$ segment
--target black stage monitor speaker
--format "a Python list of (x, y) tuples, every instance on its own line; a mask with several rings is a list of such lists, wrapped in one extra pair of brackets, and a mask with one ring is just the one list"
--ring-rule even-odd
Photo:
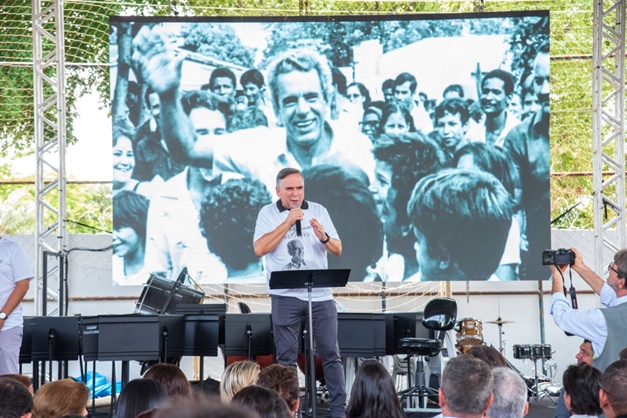
[(153, 273), (146, 284), (136, 304), (136, 313), (149, 314), (161, 314), (165, 313), (172, 314), (176, 313), (177, 305), (182, 304), (200, 304), (206, 294), (201, 290), (190, 287), (184, 284), (187, 279), (197, 287), (198, 286), (187, 274), (187, 270), (185, 267), (175, 281), (168, 280), (164, 277)]

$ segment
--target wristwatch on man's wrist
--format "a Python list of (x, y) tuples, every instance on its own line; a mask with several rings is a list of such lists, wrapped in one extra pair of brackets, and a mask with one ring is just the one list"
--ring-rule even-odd
[(7, 318), (7, 314), (4, 312), (0, 312), (0, 320), (5, 320)]
[(330, 240), (331, 239), (329, 235), (325, 231), (326, 239), (324, 240), (320, 240), (321, 243), (324, 244), (328, 243)]

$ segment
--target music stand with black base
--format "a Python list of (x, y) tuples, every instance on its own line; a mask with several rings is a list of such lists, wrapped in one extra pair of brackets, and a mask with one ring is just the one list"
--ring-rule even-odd
[(345, 287), (348, 281), (350, 273), (350, 269), (321, 269), (319, 270), (303, 270), (275, 271), (271, 273), (269, 284), (270, 289), (274, 290), (283, 289), (299, 289), (306, 288), (308, 293), (308, 330), (309, 342), (308, 346), (309, 352), (309, 382), (306, 399), (306, 408), (311, 410), (312, 417), (316, 418), (316, 413), (315, 390), (316, 386), (315, 369), (315, 351), (313, 335), (312, 306), (312, 288)]

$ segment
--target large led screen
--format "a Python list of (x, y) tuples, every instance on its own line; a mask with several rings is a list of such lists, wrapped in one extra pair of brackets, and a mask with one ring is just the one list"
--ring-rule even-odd
[[(550, 247), (549, 132), (549, 12), (537, 11), (490, 14), (253, 18), (112, 17), (110, 21), (110, 50), (113, 128), (114, 284), (143, 284), (153, 272), (175, 280), (184, 269), (198, 283), (264, 283), (264, 262), (253, 251), (253, 235), (260, 208), (277, 202), (276, 175), (282, 167), (300, 168), (305, 180), (305, 200), (322, 204), (327, 209), (344, 248), (340, 256), (329, 255), (329, 268), (351, 268), (351, 281), (411, 282), (416, 281), (473, 280), (511, 281), (544, 279), (547, 274), (541, 263), (541, 252)], [(285, 267), (306, 270), (311, 251), (303, 247), (292, 229), (284, 241), (292, 261)]]

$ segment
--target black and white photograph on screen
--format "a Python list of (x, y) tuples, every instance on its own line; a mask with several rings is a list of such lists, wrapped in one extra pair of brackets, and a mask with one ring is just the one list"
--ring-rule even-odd
[[(318, 17), (271, 18), (110, 17), (110, 49), (113, 132), (114, 254), (114, 284), (141, 284), (157, 271), (174, 280), (184, 267), (197, 283), (265, 283), (264, 267), (252, 248), (254, 221), (260, 207), (277, 198), (275, 173), (288, 166), (302, 170), (305, 183), (305, 198), (326, 206), (342, 241), (343, 255), (331, 258), (329, 268), (351, 268), (351, 282), (397, 282), (467, 280), (515, 281), (545, 279), (541, 263), (541, 251), (550, 247), (549, 68), (549, 13), (545, 11), (503, 13)], [(306, 263), (301, 250), (293, 247), (294, 266)]]

